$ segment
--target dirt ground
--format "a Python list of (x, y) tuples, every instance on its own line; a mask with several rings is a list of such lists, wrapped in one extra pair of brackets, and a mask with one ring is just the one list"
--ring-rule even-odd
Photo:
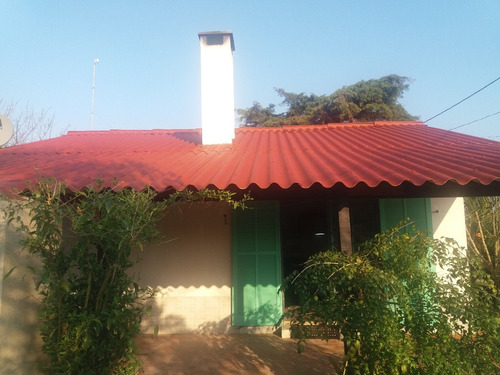
[(274, 335), (249, 335), (245, 334), (231, 335), (199, 335), (164, 335), (156, 337), (152, 335), (140, 335), (137, 341), (140, 352), (139, 358), (143, 364), (143, 374), (153, 375), (158, 374), (180, 375), (199, 374), (227, 375), (232, 374), (281, 374), (285, 375), (302, 374), (312, 375), (319, 374), (340, 374), (339, 367), (343, 353), (343, 343), (338, 340), (331, 340), (327, 343), (320, 340), (308, 340), (306, 348), (302, 354), (298, 354), (296, 340), (290, 339), (283, 339)]

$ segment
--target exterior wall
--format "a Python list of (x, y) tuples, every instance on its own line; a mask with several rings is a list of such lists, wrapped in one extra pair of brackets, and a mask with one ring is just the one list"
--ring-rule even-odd
[[(19, 243), (20, 237), (12, 226), (7, 226), (4, 218), (0, 215), (0, 374), (37, 374), (37, 362), (41, 357), (41, 339), (38, 334), (38, 309), (39, 305), (35, 290), (35, 285), (25, 266), (36, 264), (33, 257), (26, 252), (22, 252)], [(15, 265), (16, 269), (4, 280), (4, 275)], [(0, 202), (0, 210), (3, 212), (4, 202)]]
[(434, 238), (438, 239), (442, 237), (447, 237), (455, 239), (459, 245), (465, 247), (467, 243), (465, 220), (464, 200), (461, 196), (456, 198), (431, 198), (431, 204)]
[[(193, 333), (262, 332), (243, 328), (231, 328), (232, 242), (232, 210), (227, 204), (201, 203), (172, 208), (160, 224), (165, 240), (160, 244), (148, 247), (139, 255), (143, 259), (134, 269), (141, 285), (150, 286), (158, 290), (151, 314), (143, 320), (143, 332), (152, 334), (155, 324), (159, 326), (159, 334), (178, 333)], [(14, 266), (18, 267), (7, 279), (0, 278), (0, 374), (36, 374), (36, 362), (41, 356), (41, 340), (37, 332), (37, 318), (38, 304), (33, 282), (24, 267), (34, 260), (25, 252), (20, 252), (19, 236), (12, 227), (6, 227), (4, 218), (0, 218), (0, 271), (1, 277)], [(463, 198), (432, 198), (431, 204), (434, 238), (452, 237), (463, 247), (466, 243)]]
[[(452, 238), (461, 246), (465, 248), (467, 245), (465, 218), (464, 201), (462, 197), (455, 198), (431, 198), (431, 206), (433, 226), (433, 235), (435, 239), (439, 239), (443, 237)], [(437, 276), (443, 275), (447, 272), (439, 267), (436, 267)]]
[(165, 239), (163, 243), (145, 248), (141, 255), (142, 259), (135, 269), (141, 285), (158, 289), (151, 315), (143, 319), (143, 332), (152, 333), (156, 324), (159, 328), (159, 334), (180, 333), (222, 333), (230, 331), (231, 323), (232, 247), (231, 209), (227, 204), (201, 203), (187, 205), (171, 209), (161, 224), (161, 229)]
[[(227, 204), (209, 204), (193, 204), (172, 209), (160, 224), (166, 241), (158, 245), (147, 247), (140, 255), (143, 259), (134, 270), (140, 279), (140, 283), (159, 289), (150, 315), (143, 320), (143, 331), (151, 334), (158, 323), (160, 334), (175, 333), (215, 333), (234, 332), (231, 328), (232, 241), (231, 218), (232, 210)], [(38, 374), (37, 365), (42, 356), (42, 342), (38, 332), (38, 312), (39, 304), (35, 290), (35, 284), (27, 271), (26, 266), (34, 264), (33, 258), (26, 252), (22, 252), (19, 243), (20, 235), (0, 216), (0, 374)], [(5, 281), (3, 277), (13, 266), (17, 267)]]

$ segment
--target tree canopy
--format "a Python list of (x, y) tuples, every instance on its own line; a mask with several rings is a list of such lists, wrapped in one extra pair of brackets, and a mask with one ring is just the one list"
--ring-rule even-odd
[(417, 120), (416, 116), (411, 116), (398, 101), (408, 89), (411, 82), (409, 78), (392, 74), (378, 79), (373, 79), (366, 81), (360, 81), (352, 85), (341, 88), (329, 95), (320, 95), (288, 92), (280, 88), (274, 89), (283, 100), (281, 104), (287, 106), (287, 110), (282, 113), (275, 113), (276, 107), (273, 103), (264, 108), (259, 102), (255, 101), (251, 107), (246, 109), (238, 109), (241, 125), (248, 126), (274, 127), (288, 125), (322, 124), (344, 122), (368, 122), (381, 120), (392, 121)]

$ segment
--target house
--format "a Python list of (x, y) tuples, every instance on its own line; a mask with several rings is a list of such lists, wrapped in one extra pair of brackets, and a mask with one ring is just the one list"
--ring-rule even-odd
[[(314, 252), (329, 249), (351, 252), (364, 240), (408, 217), (414, 220), (418, 228), (429, 231), (435, 237), (454, 237), (460, 244), (466, 245), (463, 196), (496, 195), (500, 192), (500, 143), (427, 126), (420, 122), (394, 122), (350, 123), (272, 128), (235, 128), (232, 75), (233, 36), (231, 32), (199, 33), (202, 59), (202, 129), (119, 130), (71, 132), (61, 137), (0, 150), (0, 192), (25, 189), (27, 181), (34, 181), (45, 175), (64, 181), (72, 190), (80, 190), (99, 177), (110, 185), (115, 177), (124, 188), (143, 189), (147, 184), (163, 195), (175, 190), (213, 188), (230, 190), (239, 195), (250, 193), (254, 200), (247, 210), (234, 210), (223, 204), (192, 204), (169, 212), (161, 225), (168, 242), (145, 249), (136, 271), (142, 283), (159, 289), (152, 315), (143, 322), (144, 332), (151, 332), (157, 323), (160, 334), (192, 332), (209, 333), (272, 332), (283, 308), (295, 302), (292, 295), (282, 296), (278, 291), (283, 276), (302, 263)], [(35, 326), (32, 309), (19, 307), (31, 302), (26, 296), (30, 289), (12, 291), (16, 280), (6, 279), (1, 289), (1, 341), (27, 323)], [(0, 234), (0, 268), (5, 274), (17, 253), (12, 231), (4, 226)], [(31, 344), (29, 329), (19, 336), (23, 346)]]

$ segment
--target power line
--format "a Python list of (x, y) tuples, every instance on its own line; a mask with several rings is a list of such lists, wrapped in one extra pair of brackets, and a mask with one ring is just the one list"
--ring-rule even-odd
[(464, 127), (471, 124), (485, 119), (496, 115), (500, 114), (500, 111), (497, 112), (486, 116), (485, 116), (481, 118), (467, 123), (450, 129), (448, 130), (454, 130), (459, 128)]
[(499, 80), (500, 80), (500, 77), (497, 78), (480, 89), (476, 91), (470, 95), (463, 99), (457, 103), (446, 109), (434, 116), (424, 121), (424, 123), (426, 123), (431, 120), (439, 116), (444, 113), (460, 104), (478, 93), (494, 83)]

